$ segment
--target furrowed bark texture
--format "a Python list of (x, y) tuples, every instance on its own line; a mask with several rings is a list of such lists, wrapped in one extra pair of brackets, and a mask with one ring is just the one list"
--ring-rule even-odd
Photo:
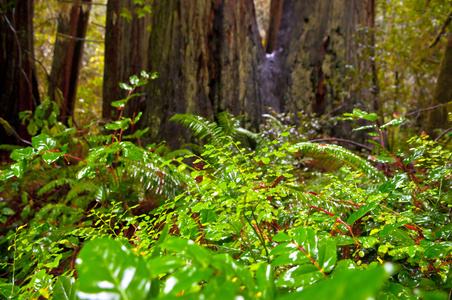
[[(267, 56), (266, 68), (271, 92), (274, 96), (274, 108), (283, 112), (294, 112), (303, 111), (307, 113), (314, 113), (320, 116), (340, 113), (352, 110), (355, 106), (368, 111), (374, 111), (369, 94), (373, 83), (357, 75), (370, 73), (369, 50), (372, 46), (365, 32), (368, 24), (367, 3), (361, 0), (321, 0), (315, 1), (301, 0), (285, 0), (283, 4), (282, 17), (273, 53)], [(342, 125), (334, 128), (330, 134), (341, 136), (349, 134), (349, 129), (347, 125)]]
[(260, 67), (265, 57), (255, 18), (253, 0), (200, 0), (194, 1), (170, 0), (168, 1), (155, 1), (152, 14), (152, 28), (149, 47), (149, 70), (158, 72), (159, 78), (149, 84), (145, 124), (151, 128), (147, 141), (156, 141), (165, 140), (172, 146), (188, 140), (187, 132), (174, 122), (169, 122), (169, 118), (176, 113), (191, 113), (201, 115), (213, 121), (216, 113), (227, 110), (234, 115), (245, 115), (243, 125), (249, 128), (257, 128), (263, 111), (262, 90), (258, 87), (261, 80)]
[(73, 115), (77, 91), (79, 73), (81, 66), (84, 45), (91, 6), (89, 3), (93, 0), (84, 0), (83, 2), (79, 0), (72, 3), (74, 4), (64, 3), (60, 4), (61, 8), (58, 19), (57, 36), (55, 46), (49, 85), (49, 96), (51, 100), (55, 101), (59, 104), (61, 111), (60, 120), (66, 124)]
[[(118, 82), (129, 83), (129, 77), (133, 75), (138, 75), (142, 71), (148, 71), (148, 50), (150, 31), (147, 29), (150, 24), (150, 16), (139, 17), (134, 13), (135, 9), (141, 7), (132, 0), (123, 1), (115, 0), (109, 0), (107, 6), (107, 18), (105, 48), (104, 82), (103, 91), (103, 118), (108, 119), (115, 119), (116, 108), (111, 106), (111, 102), (126, 98), (128, 92), (119, 88)], [(125, 107), (124, 116), (131, 117), (135, 114), (144, 109), (145, 105), (143, 97), (137, 97), (131, 99)], [(129, 20), (120, 16), (122, 7), (131, 12), (132, 18)], [(145, 88), (143, 87), (136, 90), (137, 93), (145, 93)]]
[[(431, 105), (434, 106), (442, 104), (446, 104), (452, 101), (452, 37), (449, 36), (440, 66), (440, 70)], [(450, 111), (450, 104), (449, 107), (445, 106), (431, 110), (428, 114), (426, 130), (429, 135), (437, 138), (438, 134), (435, 129), (445, 129), (451, 126), (448, 120), (448, 107)]]
[[(0, 0), (0, 71), (0, 117), (7, 121), (20, 136), (25, 139), (29, 139), (26, 127), (21, 125), (18, 115), (19, 112), (26, 110), (33, 110), (39, 103), (39, 96), (34, 59), (33, 34), (33, 0), (18, 0), (14, 1)], [(4, 126), (0, 125), (0, 143), (18, 143), (17, 139), (5, 130)]]

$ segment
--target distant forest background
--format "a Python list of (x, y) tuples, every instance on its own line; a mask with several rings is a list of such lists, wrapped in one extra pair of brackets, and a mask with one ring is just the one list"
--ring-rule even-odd
[[(173, 148), (191, 139), (186, 130), (175, 122), (168, 122), (172, 115), (179, 113), (193, 113), (214, 121), (218, 112), (227, 111), (241, 117), (242, 127), (257, 131), (264, 113), (287, 113), (296, 125), (301, 118), (315, 118), (313, 136), (331, 136), (352, 138), (349, 123), (337, 123), (337, 117), (356, 108), (377, 113), (381, 117), (380, 124), (394, 117), (410, 116), (410, 122), (398, 129), (402, 132), (425, 132), (435, 136), (448, 127), (447, 106), (452, 97), (452, 38), (450, 34), (451, 1), (410, 0), (406, 1), (384, 0), (311, 1), (307, 0), (234, 0), (188, 1), (102, 0), (66, 1), (0, 0), (0, 91), (1, 120), (0, 135), (1, 143), (20, 143), (19, 137), (27, 141), (37, 128), (19, 119), (19, 112), (34, 111), (46, 98), (59, 106), (60, 116), (52, 116), (66, 125), (72, 124), (80, 128), (93, 121), (117, 119), (118, 111), (110, 102), (127, 97), (127, 90), (120, 89), (119, 82), (128, 82), (129, 77), (142, 71), (156, 72), (159, 77), (139, 89), (141, 97), (135, 97), (125, 109), (124, 116), (132, 117), (140, 111), (144, 113), (137, 128), (150, 128), (143, 138), (146, 143), (164, 140)], [(392, 148), (397, 142), (397, 133), (391, 132), (387, 141)], [(364, 137), (354, 136), (358, 141)]]

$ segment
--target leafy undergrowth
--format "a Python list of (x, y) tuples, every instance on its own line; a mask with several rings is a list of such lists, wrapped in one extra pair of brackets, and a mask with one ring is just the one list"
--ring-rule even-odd
[[(225, 113), (218, 115), (218, 124), (193, 115), (177, 115), (172, 118), (192, 130), (194, 135), (204, 140), (204, 147), (191, 145), (191, 150), (166, 151), (164, 144), (142, 147), (139, 138), (145, 131), (122, 134), (140, 118), (121, 118), (100, 128), (95, 126), (78, 131), (49, 120), (44, 121), (35, 115), (28, 119), (40, 133), (32, 138), (32, 144), (25, 148), (10, 149), (13, 162), (0, 172), (1, 184), (0, 220), (3, 224), (0, 234), (0, 296), (11, 299), (268, 299), (446, 299), (452, 287), (451, 255), (452, 249), (450, 214), (452, 195), (450, 190), (451, 172), (451, 153), (446, 146), (433, 142), (426, 136), (414, 137), (407, 141), (411, 148), (410, 152), (393, 154), (378, 144), (366, 159), (339, 146), (305, 142), (297, 129), (284, 126), (272, 115), (260, 135), (240, 128), (238, 119)], [(153, 77), (143, 72), (141, 79), (136, 76), (121, 86), (130, 91), (128, 98), (112, 104), (121, 109), (133, 95), (133, 90)], [(357, 111), (345, 116), (349, 119), (376, 120), (376, 115)], [(385, 126), (399, 126), (404, 120), (397, 119), (383, 126), (369, 125), (380, 136)]]

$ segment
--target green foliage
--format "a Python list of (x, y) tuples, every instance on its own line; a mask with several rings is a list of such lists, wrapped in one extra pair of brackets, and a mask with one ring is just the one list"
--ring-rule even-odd
[[(369, 161), (340, 146), (305, 142), (304, 129), (286, 126), (276, 117), (267, 115), (268, 123), (260, 134), (250, 132), (239, 127), (239, 119), (226, 113), (219, 114), (215, 123), (191, 114), (175, 115), (173, 119), (192, 131), (205, 144), (196, 146), (196, 155), (185, 149), (170, 152), (164, 143), (141, 147), (140, 137), (145, 131), (123, 133), (139, 120), (121, 117), (101, 127), (87, 126), (82, 137), (74, 130), (57, 123), (45, 123), (39, 107), (37, 116), (27, 113), (28, 120), (35, 123), (38, 132), (29, 147), (11, 149), (11, 165), (0, 172), (4, 189), (0, 206), (0, 220), (7, 230), (0, 232), (1, 268), (6, 277), (0, 280), (0, 294), (6, 298), (31, 299), (142, 299), (163, 298), (229, 299), (239, 297), (244, 299), (381, 298), (405, 297), (411, 299), (443, 297), (451, 286), (452, 229), (448, 215), (451, 205), (451, 153), (447, 145), (434, 143), (427, 136), (413, 137), (408, 142), (412, 147), (409, 153), (391, 153), (382, 145), (378, 146)], [(120, 85), (130, 93), (126, 98), (113, 103), (121, 112), (133, 96), (135, 89), (157, 75), (144, 73)], [(383, 129), (401, 125), (403, 119), (397, 118), (383, 125), (372, 124), (356, 130), (371, 129), (381, 137)], [(379, 119), (377, 115), (356, 110), (344, 117), (351, 120), (362, 119), (373, 122)]]

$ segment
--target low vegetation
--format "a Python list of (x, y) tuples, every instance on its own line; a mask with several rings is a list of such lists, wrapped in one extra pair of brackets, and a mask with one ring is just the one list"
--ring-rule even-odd
[[(373, 144), (373, 153), (352, 151), (337, 145), (308, 142), (306, 128), (285, 126), (278, 115), (268, 115), (259, 135), (239, 127), (239, 118), (222, 112), (215, 123), (192, 114), (176, 115), (171, 119), (190, 129), (199, 142), (171, 152), (164, 144), (141, 145), (140, 137), (145, 130), (132, 130), (140, 115), (133, 119), (121, 117), (116, 121), (105, 125), (94, 123), (80, 129), (65, 126), (57, 121), (58, 109), (45, 101), (34, 113), (23, 114), (34, 136), (29, 147), (0, 146), (10, 152), (10, 163), (0, 171), (1, 186), (0, 211), (0, 296), (10, 299), (192, 299), (446, 299), (452, 287), (452, 229), (449, 212), (452, 208), (450, 136), (434, 141), (424, 134), (396, 143), (407, 147), (390, 151), (384, 146), (385, 130), (404, 125), (404, 118), (397, 118), (382, 126), (377, 125), (378, 116), (357, 110), (343, 116), (344, 120), (364, 120), (367, 125), (355, 130), (365, 130)], [(129, 83), (120, 85), (130, 93), (126, 99), (114, 102), (114, 106), (121, 110), (134, 95), (134, 90), (156, 76), (142, 72), (140, 77), (132, 76)]]

